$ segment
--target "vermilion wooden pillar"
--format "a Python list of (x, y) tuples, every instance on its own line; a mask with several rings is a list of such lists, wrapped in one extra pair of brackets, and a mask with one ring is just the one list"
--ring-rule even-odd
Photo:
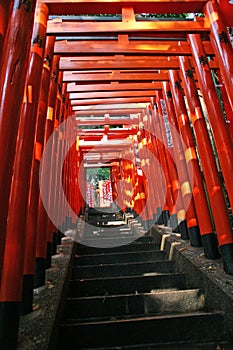
[[(207, 58), (199, 34), (189, 34), (188, 37), (195, 60), (195, 65), (200, 87), (208, 112), (208, 116), (213, 132), (218, 155), (230, 202), (232, 208), (233, 206), (233, 179), (232, 175), (233, 171), (233, 145), (224, 118), (215, 88)], [(227, 243), (221, 246), (222, 255), (223, 255), (224, 268), (227, 273), (233, 274), (233, 243), (229, 242), (225, 242)]]
[(229, 99), (221, 74), (219, 70), (216, 70), (216, 73), (218, 77), (218, 81), (220, 86), (221, 96), (222, 94), (222, 103), (223, 101), (224, 109), (226, 114), (227, 126), (231, 137), (232, 143), (233, 141), (233, 109), (232, 109), (230, 104)]
[(219, 66), (224, 82), (227, 93), (228, 95), (232, 110), (233, 108), (233, 88), (232, 90), (233, 82), (233, 49), (232, 45), (227, 29), (222, 20), (221, 15), (217, 1), (208, 1), (206, 5), (204, 6), (204, 10), (205, 16), (209, 19), (211, 28), (210, 34), (210, 38)]
[[(55, 197), (57, 206), (56, 221), (58, 223), (60, 223), (59, 228), (60, 232), (64, 232), (63, 221), (62, 212), (62, 208), (61, 193), (60, 186), (58, 186), (60, 177), (60, 175), (57, 171), (56, 178), (56, 183), (57, 185), (55, 189), (56, 193), (55, 192)], [(61, 162), (64, 156), (64, 126), (62, 130), (61, 128), (58, 134), (57, 159), (57, 169), (61, 169)], [(67, 83), (63, 83), (62, 86), (61, 90), (61, 94), (62, 98), (61, 98), (60, 119), (60, 124), (64, 121), (65, 115), (66, 96), (67, 88)]]
[[(155, 113), (157, 111), (152, 109), (151, 117), (149, 114), (149, 119), (150, 121), (149, 126), (151, 133), (151, 144), (150, 149), (154, 156), (157, 161), (155, 161), (153, 165), (155, 166), (157, 176), (156, 177), (156, 181), (158, 185), (157, 188), (157, 197), (158, 201), (157, 202), (156, 213), (154, 216), (155, 222), (158, 224), (162, 224), (163, 222), (162, 214), (163, 210), (168, 210), (168, 207), (166, 203), (164, 203), (166, 199), (164, 195), (165, 189), (165, 185), (166, 187), (164, 176), (162, 172), (162, 167), (158, 164), (161, 164), (160, 159), (161, 158), (159, 153), (158, 144), (158, 139), (157, 141), (155, 134), (156, 136)], [(154, 102), (152, 101), (153, 106), (154, 106)]]
[(175, 203), (172, 189), (171, 180), (169, 172), (168, 161), (166, 153), (166, 149), (164, 141), (162, 135), (163, 131), (161, 125), (161, 111), (158, 105), (156, 105), (156, 108), (154, 116), (155, 116), (154, 121), (154, 128), (156, 128), (156, 134), (154, 135), (159, 135), (161, 138), (156, 137), (157, 144), (160, 162), (166, 183), (166, 204), (167, 208), (163, 208), (162, 215), (164, 224), (167, 225), (169, 220), (170, 216), (174, 214), (175, 207)]
[[(29, 190), (30, 186), (30, 176), (32, 161), (35, 133), (37, 118), (37, 112), (43, 63), (48, 13), (48, 7), (43, 4), (37, 7), (33, 32), (31, 52), (29, 68), (26, 79), (24, 100), (23, 102), (20, 120), (15, 160), (14, 165), (14, 173), (11, 188), (10, 202), (8, 216), (5, 257), (3, 268), (2, 285), (0, 297), (14, 297), (18, 303), (21, 299), (22, 283), (23, 280), (23, 299), (21, 311), (24, 314), (26, 311), (24, 302), (28, 303), (30, 298), (32, 306), (33, 274), (22, 276), (24, 261), (24, 250), (25, 244), (28, 240), (26, 233), (26, 226)], [(34, 39), (40, 37), (40, 43)], [(13, 270), (14, 274), (9, 273), (9, 269)], [(26, 267), (31, 269), (31, 265)]]
[(7, 30), (4, 41), (3, 56), (1, 62), (0, 87), (0, 176), (0, 191), (1, 195), (0, 208), (0, 276), (1, 274), (2, 263), (4, 248), (7, 217), (10, 190), (17, 135), (22, 103), (30, 50), (30, 46), (33, 24), (36, 0), (32, 0), (28, 5), (22, 4), (17, 0), (13, 1), (13, 7), (9, 17)]
[[(57, 129), (59, 126), (61, 118), (61, 113), (62, 91), (62, 83), (63, 73), (60, 71), (58, 75), (58, 80), (57, 93), (56, 100), (55, 121), (53, 137), (53, 150), (52, 163), (53, 161), (52, 168), (52, 180), (51, 180), (54, 185), (52, 187), (50, 192), (49, 203), (49, 207), (52, 212), (53, 217), (56, 218), (56, 216), (58, 205), (57, 206), (58, 200), (58, 195), (56, 189), (57, 189), (58, 175), (58, 168), (59, 146), (59, 132)], [(58, 231), (57, 232), (57, 244), (60, 244), (61, 242), (62, 233), (59, 229), (59, 227), (57, 227)]]
[[(51, 69), (51, 78), (49, 88), (48, 105), (46, 118), (45, 122), (44, 141), (43, 149), (44, 149), (54, 130), (55, 122), (56, 103), (57, 93), (58, 74), (59, 68), (59, 61), (60, 59), (58, 55), (53, 58), (53, 63)], [(50, 191), (53, 186), (51, 184), (52, 178), (52, 174), (53, 168), (52, 170), (53, 158), (53, 147), (51, 147), (51, 152), (47, 154), (47, 156), (43, 162), (43, 166), (41, 170), (42, 175), (45, 179), (48, 190), (48, 194), (46, 198), (44, 198), (45, 204), (46, 208), (50, 210), (49, 203), (51, 194)], [(44, 216), (44, 229), (47, 233), (47, 239), (48, 245), (50, 248), (51, 253), (52, 251), (52, 243), (53, 229), (52, 224), (48, 215)], [(40, 198), (39, 207), (41, 204), (41, 200)]]
[(38, 119), (35, 142), (34, 154), (34, 158), (32, 166), (32, 185), (31, 198), (37, 202), (38, 210), (38, 215), (31, 219), (36, 220), (34, 219), (38, 218), (37, 223), (36, 246), (36, 266), (35, 275), (34, 286), (37, 287), (44, 284), (45, 280), (45, 266), (46, 250), (46, 246), (45, 242), (47, 238), (47, 233), (45, 228), (44, 230), (44, 226), (47, 222), (45, 213), (45, 221), (41, 220), (41, 213), (44, 209), (40, 199), (40, 207), (38, 203), (39, 197), (39, 176), (40, 162), (43, 150), (43, 146), (45, 126), (47, 111), (48, 97), (50, 80), (52, 60), (54, 47), (55, 37), (47, 37), (46, 41), (45, 56), (42, 74), (41, 86), (39, 100), (38, 115)]
[(188, 239), (189, 235), (187, 230), (196, 230), (196, 227), (198, 227), (198, 220), (197, 220), (195, 208), (190, 187), (190, 182), (187, 170), (187, 166), (185, 161), (183, 145), (182, 144), (178, 124), (174, 107), (172, 95), (169, 83), (164, 81), (163, 88), (166, 105), (168, 113), (169, 122), (171, 123), (172, 127), (172, 134), (174, 145), (174, 153), (178, 174), (181, 190), (182, 197), (185, 210), (186, 220), (181, 220), (184, 218), (184, 214), (181, 208), (178, 218), (180, 222), (179, 226), (180, 228), (181, 235), (184, 239)]
[[(156, 157), (153, 143), (152, 138), (153, 136), (151, 135), (152, 127), (151, 125), (152, 121), (152, 114), (153, 116), (152, 110), (148, 115), (148, 119), (146, 124), (147, 138), (148, 151), (155, 157), (154, 161), (150, 162), (149, 167), (149, 174), (157, 174), (156, 178), (153, 178), (153, 181), (149, 181), (149, 192), (150, 190), (152, 194), (153, 196), (152, 206), (153, 218), (153, 223), (157, 222), (158, 216), (157, 210), (158, 211), (160, 211), (160, 215), (162, 211), (160, 202), (159, 191), (159, 186), (161, 186), (161, 183), (159, 183), (160, 173), (160, 169), (158, 165), (158, 161)], [(153, 190), (151, 191), (151, 187)]]
[[(157, 219), (156, 217), (157, 213), (157, 208), (160, 207), (159, 195), (158, 188), (158, 182), (157, 184), (158, 178), (159, 176), (155, 178), (153, 178), (153, 174), (157, 174), (160, 170), (158, 164), (158, 162), (154, 154), (152, 139), (152, 129), (151, 125), (152, 121), (152, 114), (153, 116), (151, 104), (147, 109), (147, 113), (145, 117), (144, 116), (145, 134), (147, 142), (147, 155), (148, 161), (146, 161), (146, 165), (148, 182), (148, 189), (149, 193), (150, 203), (152, 217), (149, 222), (149, 226), (150, 228)], [(160, 187), (162, 185), (160, 184), (159, 184)]]
[[(13, 1), (11, 0), (5, 0), (0, 3), (0, 62), (2, 57), (3, 49), (4, 39), (6, 32), (8, 22), (10, 13), (11, 13), (13, 5)], [(0, 66), (0, 75), (1, 73), (1, 64)]]
[[(26, 8), (18, 3), (18, 1), (14, 1), (12, 10), (9, 17), (7, 31), (5, 37), (3, 50), (4, 54), (1, 61), (0, 88), (0, 143), (1, 147), (0, 156), (0, 191), (1, 195), (0, 214), (0, 277), (3, 266), (7, 219), (9, 198), (16, 144), (17, 134), (23, 97), (24, 87), (28, 63), (30, 48), (30, 43), (33, 25), (35, 7), (36, 1), (30, 1), (30, 8)], [(0, 348), (12, 350), (16, 348), (19, 319), (19, 301), (17, 293), (21, 287), (20, 281), (16, 280), (17, 292), (11, 291), (12, 285), (6, 286), (7, 282), (6, 271), (10, 276), (11, 281), (14, 285), (14, 263), (8, 267), (4, 262), (4, 271), (2, 276), (0, 306)], [(16, 236), (18, 232), (14, 232)], [(9, 247), (7, 239), (7, 247)]]
[[(185, 149), (185, 157), (189, 173), (193, 173), (193, 188), (190, 189), (193, 195), (196, 211), (201, 235), (213, 235), (213, 229), (209, 210), (200, 169), (193, 138), (190, 125), (182, 90), (181, 83), (178, 72), (174, 70), (170, 70), (169, 74), (171, 82), (171, 89), (179, 127), (180, 133), (182, 137)], [(190, 232), (190, 239), (192, 243), (196, 246), (201, 245), (199, 231), (194, 227)]]
[[(188, 233), (187, 228), (186, 217), (181, 191), (181, 185), (178, 174), (177, 169), (177, 165), (178, 164), (174, 164), (171, 169), (172, 173), (171, 174), (173, 180), (172, 185), (173, 194), (175, 202), (177, 215), (178, 226), (182, 236), (186, 239), (188, 238)], [(168, 154), (169, 157), (173, 156), (173, 160), (176, 162), (179, 157), (180, 156), (176, 157), (176, 149), (179, 148), (177, 144), (174, 145), (173, 135), (175, 130), (177, 129), (173, 127), (170, 121), (171, 121), (171, 115), (172, 113), (175, 118), (175, 114), (174, 107), (171, 100), (170, 103), (166, 94), (163, 90), (162, 95), (163, 96), (159, 95), (160, 102), (163, 97), (164, 100), (169, 123), (171, 135), (172, 135), (172, 147), (170, 147), (171, 151), (171, 154)], [(168, 83), (164, 83), (165, 85), (169, 85)], [(169, 163), (173, 165), (172, 161)], [(167, 87), (170, 89), (170, 86)], [(173, 130), (171, 129), (174, 128)], [(182, 154), (182, 149), (181, 152)]]
[[(195, 133), (200, 157), (211, 207), (217, 235), (220, 246), (226, 243), (232, 242), (232, 232), (225, 201), (220, 181), (213, 151), (204, 117), (201, 106), (198, 93), (189, 59), (186, 57), (179, 57), (181, 71), (185, 92), (191, 115), (192, 123)], [(217, 249), (215, 233), (211, 235), (203, 235), (202, 240), (207, 258), (217, 258), (219, 254)]]
[(167, 148), (166, 147), (167, 143), (165, 139), (163, 124), (162, 121), (163, 123), (162, 117), (163, 119), (161, 104), (159, 100), (158, 99), (158, 91), (156, 91), (156, 107), (157, 113), (155, 113), (155, 124), (157, 136), (158, 134), (160, 138), (157, 137), (157, 141), (159, 146), (159, 153), (161, 149), (163, 153), (160, 153), (160, 159), (162, 167), (166, 181), (166, 202), (168, 206), (169, 210), (167, 211), (163, 211), (164, 222), (166, 226), (167, 225), (170, 218), (175, 212), (175, 202), (173, 194), (172, 185), (172, 180), (170, 175), (167, 152)]
[(141, 120), (139, 124), (140, 125), (141, 141), (138, 145), (139, 147), (139, 155), (141, 163), (141, 168), (145, 175), (144, 184), (146, 199), (146, 206), (144, 212), (146, 212), (146, 216), (145, 214), (144, 219), (143, 225), (146, 230), (148, 230), (153, 221), (152, 203), (153, 199), (153, 189), (150, 182), (149, 183), (150, 175), (150, 159), (148, 155), (148, 146), (147, 123), (147, 119), (148, 119), (147, 115), (149, 111), (147, 109), (147, 113), (142, 119), (141, 115)]
[(70, 149), (67, 153), (67, 148), (69, 141), (68, 134), (72, 131), (68, 129), (71, 127), (71, 122), (66, 120), (69, 116), (69, 102), (67, 90), (67, 87), (64, 83), (63, 88), (63, 101), (62, 116), (62, 120), (66, 122), (63, 127), (63, 133), (61, 141), (61, 154), (60, 158), (63, 163), (61, 166), (62, 172), (62, 184), (65, 196), (59, 196), (64, 200), (60, 200), (59, 220), (61, 220), (63, 229), (63, 232), (72, 226), (71, 219), (69, 215), (68, 208), (66, 205), (66, 199), (69, 203), (69, 169), (70, 163), (69, 165)]
[[(172, 137), (170, 127), (169, 125), (165, 126), (167, 114), (165, 103), (163, 99), (162, 91), (157, 89), (156, 94), (156, 100), (160, 117), (161, 136), (163, 140), (166, 159), (168, 172), (170, 180), (170, 184), (173, 198), (173, 209), (171, 213), (169, 221), (172, 228), (176, 231), (178, 226), (177, 215), (177, 205), (179, 200), (178, 196), (180, 191), (179, 192), (180, 187), (178, 179), (178, 176), (174, 160), (172, 156), (174, 152), (173, 145)], [(167, 131), (166, 129), (167, 126)], [(179, 209), (179, 204), (178, 207)]]
[[(49, 212), (54, 218), (54, 210), (56, 210), (55, 199), (55, 186), (57, 166), (57, 155), (58, 139), (58, 135), (57, 128), (59, 124), (60, 113), (61, 99), (61, 94), (60, 96), (63, 73), (61, 71), (59, 74), (59, 56), (55, 56), (53, 60), (52, 75), (50, 86), (50, 90), (48, 106), (46, 125), (46, 141), (51, 137), (53, 138), (52, 145), (51, 159), (49, 176), (51, 185), (48, 194), (48, 206)], [(47, 231), (49, 236), (48, 237), (48, 241), (52, 240), (52, 253), (55, 254), (56, 252), (58, 241), (58, 235), (57, 228), (51, 222), (49, 217), (48, 220), (48, 227)]]

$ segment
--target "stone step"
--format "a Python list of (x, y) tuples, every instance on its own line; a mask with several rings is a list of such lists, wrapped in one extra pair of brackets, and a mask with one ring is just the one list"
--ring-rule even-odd
[[(86, 350), (221, 350), (232, 350), (232, 344), (229, 343), (221, 340), (213, 342), (214, 341), (209, 341), (204, 343), (202, 342), (198, 342), (194, 343), (189, 341), (176, 343), (170, 342), (171, 343), (161, 344), (140, 344), (124, 346), (98, 347), (99, 348), (94, 347), (88, 348), (85, 347), (85, 349)], [(68, 350), (77, 350), (77, 348), (70, 349)], [(80, 349), (84, 349), (84, 348), (80, 347), (78, 348)]]
[(89, 265), (106, 264), (130, 262), (143, 262), (150, 261), (161, 260), (165, 259), (165, 253), (166, 252), (155, 249), (156, 250), (139, 251), (123, 252), (119, 252), (113, 253), (109, 252), (97, 254), (88, 254), (82, 255), (76, 254), (76, 256), (74, 260), (74, 266), (81, 265)]
[(83, 239), (79, 242), (83, 245), (94, 247), (98, 246), (97, 245), (96, 241), (106, 240), (106, 245), (107, 243), (109, 247), (108, 241), (110, 242), (114, 240), (120, 239), (123, 243), (129, 241), (127, 242), (140, 243), (152, 243), (153, 237), (145, 235), (139, 234), (132, 234), (132, 232), (128, 230), (123, 230), (125, 231), (121, 231), (114, 234), (109, 234), (109, 232), (105, 233), (96, 231), (96, 233), (89, 236), (85, 235)]
[(154, 275), (146, 276), (128, 276), (109, 278), (81, 279), (83, 280), (71, 280), (70, 283), (69, 297), (80, 297), (112, 295), (140, 293), (146, 293), (150, 292), (155, 289), (170, 288), (185, 289), (185, 278), (184, 274), (176, 273), (169, 273), (163, 274), (155, 273)]
[(132, 315), (145, 315), (173, 313), (190, 312), (199, 311), (203, 309), (205, 305), (205, 301), (204, 294), (198, 289), (188, 289), (186, 290), (175, 290), (153, 291), (150, 293), (135, 294), (119, 295), (79, 298), (68, 298), (66, 305), (66, 318), (69, 323), (77, 322), (78, 319), (85, 318), (108, 318), (115, 317), (115, 318)]
[(91, 278), (93, 277), (98, 278), (111, 277), (124, 276), (143, 275), (147, 273), (159, 272), (168, 273), (174, 272), (175, 266), (174, 261), (165, 261), (161, 261), (149, 262), (136, 262), (112, 264), (91, 265), (85, 266), (77, 266), (73, 267), (72, 274), (72, 279)]
[(77, 246), (77, 250), (76, 250), (78, 255), (94, 254), (109, 253), (118, 253), (122, 252), (139, 251), (144, 251), (158, 249), (158, 246), (152, 243), (136, 242), (132, 242), (127, 239), (127, 241), (124, 240), (125, 244), (122, 244), (123, 240), (118, 240), (119, 246), (115, 246), (107, 245), (114, 242), (117, 243), (117, 240), (115, 241), (106, 240), (102, 239), (97, 239), (95, 242), (96, 246), (87, 246), (82, 244), (78, 244)]
[(159, 316), (139, 317), (127, 319), (93, 322), (81, 322), (73, 324), (66, 324), (62, 325), (61, 330), (63, 346), (66, 346), (66, 349), (73, 348), (91, 348), (110, 347), (112, 348), (121, 346), (143, 344), (151, 344), (153, 343), (160, 344), (172, 342), (181, 342), (190, 341), (194, 342), (220, 340), (223, 338), (223, 317), (221, 313), (214, 313), (197, 312), (193, 313), (173, 314)]

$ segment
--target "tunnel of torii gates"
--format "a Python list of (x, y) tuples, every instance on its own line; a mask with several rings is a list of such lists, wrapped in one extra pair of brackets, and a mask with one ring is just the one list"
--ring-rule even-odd
[[(0, 3), (0, 193), (0, 263), (1, 279), (0, 302), (0, 327), (1, 349), (15, 349), (20, 315), (31, 312), (33, 289), (45, 285), (45, 269), (51, 266), (51, 257), (63, 231), (76, 222), (85, 209), (85, 167), (110, 166), (113, 199), (122, 211), (132, 211), (148, 230), (153, 223), (169, 225), (175, 230), (180, 230), (182, 239), (189, 240), (193, 247), (203, 246), (206, 259), (217, 259), (221, 253), (225, 273), (233, 274), (233, 237), (231, 219), (231, 208), (233, 204), (233, 52), (230, 34), (233, 23), (233, 6), (229, 1), (183, 0), (131, 0), (45, 0), (5, 0)], [(156, 18), (145, 14), (191, 14), (186, 18)]]

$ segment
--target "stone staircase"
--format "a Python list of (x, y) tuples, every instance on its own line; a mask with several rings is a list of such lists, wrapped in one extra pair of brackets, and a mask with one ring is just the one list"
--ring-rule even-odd
[[(66, 304), (64, 321), (60, 329), (60, 349), (169, 349), (211, 349), (216, 350), (224, 337), (223, 316), (221, 312), (208, 312), (205, 308), (205, 297), (200, 289), (187, 289), (185, 275), (177, 272), (175, 262), (166, 259), (165, 252), (158, 249), (150, 236), (142, 236), (131, 243), (117, 247), (105, 248), (92, 247), (78, 244)], [(104, 232), (97, 240), (103, 240), (105, 246), (107, 240), (120, 239), (128, 243), (130, 232), (122, 233), (118, 227), (111, 238)], [(94, 239), (90, 233), (85, 242)]]

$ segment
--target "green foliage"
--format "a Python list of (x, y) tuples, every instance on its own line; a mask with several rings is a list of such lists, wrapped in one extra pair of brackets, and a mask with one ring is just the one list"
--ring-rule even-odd
[(98, 168), (90, 168), (86, 169), (86, 177), (88, 181), (92, 181), (92, 180), (97, 183), (100, 180), (106, 180), (110, 178), (110, 168), (106, 167), (100, 167)]

